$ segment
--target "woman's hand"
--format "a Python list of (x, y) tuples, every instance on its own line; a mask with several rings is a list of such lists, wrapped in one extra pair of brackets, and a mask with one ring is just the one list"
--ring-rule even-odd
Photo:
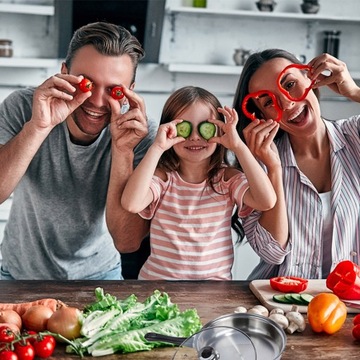
[(323, 86), (327, 86), (335, 92), (352, 100), (360, 102), (360, 89), (352, 78), (349, 72), (346, 64), (333, 56), (325, 53), (316, 57), (310, 61), (308, 65), (312, 68), (310, 75), (311, 79), (316, 79), (313, 88), (317, 88)]
[(277, 148), (273, 141), (277, 132), (279, 128), (279, 124), (271, 119), (266, 121), (257, 119), (257, 120), (251, 122), (243, 131), (244, 136), (246, 143), (253, 155), (265, 165), (269, 169), (276, 167), (281, 166), (281, 162)]

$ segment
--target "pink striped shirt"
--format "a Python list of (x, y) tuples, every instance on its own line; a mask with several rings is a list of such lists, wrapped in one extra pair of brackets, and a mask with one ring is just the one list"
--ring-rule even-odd
[(144, 218), (152, 219), (150, 231), (151, 254), (140, 271), (139, 279), (151, 280), (160, 279), (190, 279), (197, 279), (227, 280), (231, 279), (231, 270), (233, 262), (233, 244), (231, 230), (231, 217), (236, 204), (239, 209), (239, 216), (243, 217), (249, 215), (253, 209), (243, 205), (243, 196), (248, 188), (248, 183), (244, 174), (240, 173), (225, 181), (223, 177), (224, 169), (219, 176), (220, 180), (215, 185), (216, 193), (205, 181), (199, 184), (185, 182), (177, 172), (167, 173), (168, 180), (164, 182), (154, 175), (151, 188), (154, 198), (152, 203), (139, 214)]

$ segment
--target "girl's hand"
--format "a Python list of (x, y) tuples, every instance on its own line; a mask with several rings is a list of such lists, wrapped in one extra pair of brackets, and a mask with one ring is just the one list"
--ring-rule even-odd
[(255, 157), (259, 160), (269, 169), (274, 167), (281, 166), (281, 162), (277, 148), (273, 141), (277, 132), (279, 128), (279, 124), (271, 119), (266, 121), (257, 119), (258, 120), (253, 121), (245, 128), (243, 132), (245, 140), (250, 150)]
[(228, 149), (233, 150), (237, 147), (245, 145), (240, 138), (236, 128), (238, 121), (238, 115), (235, 109), (226, 106), (223, 108), (218, 108), (218, 112), (223, 114), (225, 117), (225, 122), (217, 119), (210, 119), (208, 120), (218, 126), (218, 135), (208, 140), (209, 143), (217, 143), (222, 145)]
[(33, 101), (32, 116), (31, 120), (38, 129), (48, 131), (65, 120), (72, 112), (84, 102), (87, 98), (91, 96), (91, 91), (85, 93), (78, 91), (76, 94), (76, 86), (80, 83), (84, 76), (77, 76), (66, 74), (56, 74), (45, 81), (34, 91)]
[(163, 151), (165, 151), (169, 149), (176, 144), (180, 143), (185, 141), (185, 138), (178, 136), (177, 135), (177, 131), (176, 126), (177, 124), (182, 122), (184, 120), (180, 119), (176, 119), (172, 121), (171, 122), (160, 125), (158, 131), (157, 135), (154, 141), (153, 145), (158, 147)]
[(316, 79), (313, 89), (323, 86), (328, 86), (332, 90), (337, 93), (348, 98), (356, 101), (360, 101), (360, 89), (352, 78), (345, 63), (334, 57), (325, 53), (311, 60), (308, 65), (312, 68), (310, 75), (311, 79)]

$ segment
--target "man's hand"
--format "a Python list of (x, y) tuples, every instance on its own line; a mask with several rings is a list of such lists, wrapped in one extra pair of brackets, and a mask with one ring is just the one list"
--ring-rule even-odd
[(54, 127), (62, 122), (78, 107), (89, 97), (91, 96), (91, 92), (83, 93), (79, 91), (77, 92), (75, 87), (84, 77), (65, 74), (57, 74), (48, 79), (35, 90), (33, 98), (33, 103), (32, 116), (31, 120), (38, 130), (44, 130), (51, 131)]
[(112, 142), (118, 150), (122, 149), (133, 150), (136, 146), (148, 133), (148, 126), (146, 114), (145, 104), (143, 99), (133, 91), (123, 86), (123, 91), (130, 107), (129, 111), (121, 115), (121, 106), (120, 102), (110, 98), (110, 104), (112, 113), (110, 126), (112, 137)]

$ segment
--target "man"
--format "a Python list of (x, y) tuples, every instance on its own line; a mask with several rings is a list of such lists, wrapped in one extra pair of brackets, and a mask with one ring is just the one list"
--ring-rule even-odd
[[(156, 131), (156, 125), (147, 121), (144, 101), (134, 92), (136, 68), (144, 53), (139, 41), (121, 26), (100, 22), (86, 25), (76, 31), (70, 43), (66, 59), (62, 66), (61, 73), (51, 77), (36, 89), (25, 89), (13, 92), (0, 106), (0, 202), (4, 202), (13, 192), (13, 203), (5, 230), (2, 246), (3, 260), (0, 279), (122, 279), (120, 250), (132, 251), (137, 249), (148, 230), (148, 224), (137, 215), (130, 214), (122, 209), (120, 202), (121, 191), (134, 167), (144, 155)], [(125, 95), (120, 101), (111, 97), (111, 90), (116, 86), (121, 86)], [(85, 78), (91, 81), (92, 91), (82, 92), (79, 88), (79, 83)]]

